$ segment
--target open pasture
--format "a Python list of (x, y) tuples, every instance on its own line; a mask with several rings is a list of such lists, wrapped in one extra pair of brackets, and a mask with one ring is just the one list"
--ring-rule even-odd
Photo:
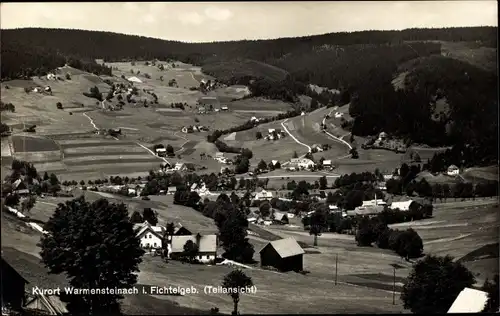
[[(228, 104), (229, 110), (240, 111), (254, 111), (258, 114), (259, 113), (281, 113), (286, 112), (293, 109), (292, 105), (278, 100), (270, 100), (262, 98), (252, 98), (248, 99), (237, 100), (232, 102)], [(259, 117), (259, 115), (256, 116)]]

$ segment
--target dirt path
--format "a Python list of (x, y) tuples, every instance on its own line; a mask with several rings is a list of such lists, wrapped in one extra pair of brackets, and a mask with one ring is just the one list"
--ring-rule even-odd
[(285, 124), (288, 120), (289, 119), (285, 119), (281, 124), (286, 133), (297, 143), (300, 145), (305, 146), (308, 150), (308, 152), (312, 152), (312, 150), (310, 146), (306, 144), (301, 142), (289, 131), (285, 125)]

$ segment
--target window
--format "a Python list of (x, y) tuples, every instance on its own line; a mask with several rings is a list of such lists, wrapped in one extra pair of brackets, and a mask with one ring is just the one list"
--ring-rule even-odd
[(200, 255), (199, 258), (201, 260), (203, 256)]
[(206, 259), (210, 259), (210, 256), (208, 255), (207, 254)]
[(154, 243), (153, 246), (156, 247), (157, 247), (157, 243)]

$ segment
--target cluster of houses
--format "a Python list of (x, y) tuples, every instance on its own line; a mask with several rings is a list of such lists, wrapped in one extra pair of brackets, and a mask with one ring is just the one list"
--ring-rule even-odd
[(268, 134), (263, 138), (266, 140), (278, 140), (282, 138), (286, 137), (286, 132), (285, 132), (280, 129), (277, 129), (272, 128), (268, 129)]
[(229, 109), (227, 105), (221, 105), (219, 102), (218, 98), (215, 96), (202, 96), (197, 102), (198, 106), (199, 105), (198, 109), (198, 113), (201, 114), (205, 114), (209, 112), (213, 112), (228, 111)]
[(192, 126), (185, 126), (181, 128), (181, 132), (185, 133), (189, 133), (200, 132), (209, 131), (209, 128), (205, 126), (201, 125), (194, 125)]
[(184, 171), (184, 172), (191, 171), (195, 171), (196, 169), (196, 165), (192, 163), (189, 163), (177, 162), (173, 164), (167, 161), (164, 161), (160, 166), (160, 172), (165, 172)]
[(35, 87), (30, 89), (29, 92), (37, 93), (41, 93), (49, 95), (52, 95), (52, 91), (50, 86), (47, 86), (43, 88), (41, 87)]
[(221, 152), (217, 152), (214, 157), (214, 161), (215, 160), (222, 164), (232, 164), (232, 161), (223, 155), (225, 154)]

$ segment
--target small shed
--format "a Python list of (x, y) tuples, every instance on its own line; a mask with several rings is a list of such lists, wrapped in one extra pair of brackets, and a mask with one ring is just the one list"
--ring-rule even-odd
[(287, 238), (270, 242), (260, 250), (261, 266), (269, 266), (274, 267), (283, 272), (290, 271), (294, 271), (298, 272), (303, 270), (303, 259), (304, 251), (294, 238)]

